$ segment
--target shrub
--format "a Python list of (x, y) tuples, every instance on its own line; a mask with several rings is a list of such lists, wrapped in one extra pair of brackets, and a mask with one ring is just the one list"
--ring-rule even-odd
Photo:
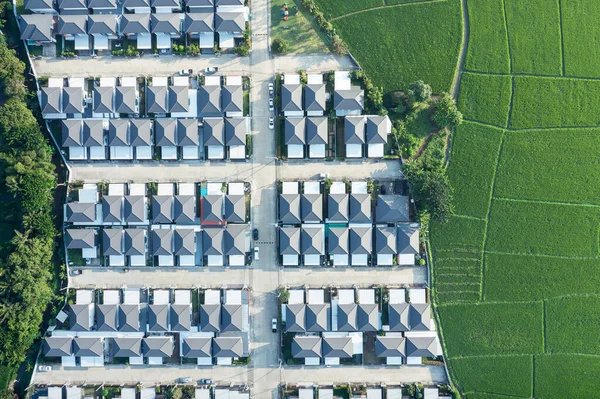
[(284, 40), (280, 38), (277, 38), (272, 41), (271, 48), (274, 54), (285, 54), (289, 51), (289, 47), (288, 43)]
[(440, 99), (436, 104), (435, 108), (435, 112), (433, 118), (436, 124), (441, 128), (459, 126), (462, 122), (462, 113), (458, 109), (453, 98), (448, 94), (448, 93), (444, 93)]

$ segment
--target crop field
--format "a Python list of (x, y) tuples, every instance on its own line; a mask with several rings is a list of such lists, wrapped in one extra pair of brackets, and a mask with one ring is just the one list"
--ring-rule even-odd
[(547, 319), (546, 334), (546, 343), (547, 351), (551, 353), (569, 353), (596, 354), (600, 353), (600, 342), (597, 337), (600, 329), (600, 296), (579, 296), (577, 297), (564, 297), (547, 301), (546, 315)]
[(434, 224), (431, 234), (431, 239), (437, 244), (432, 248), (436, 253), (442, 250), (448, 250), (464, 252), (481, 252), (483, 245), (483, 235), (485, 231), (485, 222), (481, 220), (469, 218), (455, 217), (445, 224)]
[(564, 47), (565, 71), (565, 75), (570, 76), (600, 77), (600, 65), (597, 61), (600, 57), (600, 31), (597, 29), (582, 29), (582, 27), (595, 26), (600, 19), (600, 2), (593, 0), (561, 0), (562, 10), (562, 23)]
[(484, 74), (464, 73), (461, 80), (461, 88), (458, 103), (466, 119), (487, 123), (503, 127), (507, 127), (512, 90), (512, 78), (508, 75), (492, 75)]
[(345, 1), (333, 0), (329, 0), (325, 1), (318, 1), (321, 10), (328, 19), (339, 17), (354, 12), (364, 10), (376, 7), (384, 6), (385, 4), (384, 0), (349, 0)]
[(578, 355), (557, 355), (550, 355), (536, 356), (535, 361), (535, 379), (536, 383), (534, 393), (535, 397), (541, 399), (568, 398), (593, 398), (598, 396), (598, 381), (597, 377), (600, 373), (600, 357), (596, 356)]

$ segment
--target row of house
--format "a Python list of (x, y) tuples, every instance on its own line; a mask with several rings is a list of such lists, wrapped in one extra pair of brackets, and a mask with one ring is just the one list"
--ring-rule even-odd
[[(244, 0), (184, 0), (183, 3), (179, 0), (124, 0), (122, 3), (122, 11), (134, 13), (150, 13), (153, 9), (157, 13), (166, 13), (186, 11), (191, 12), (206, 12), (217, 7), (233, 7), (235, 8), (244, 7)], [(121, 2), (114, 0), (26, 0), (24, 4), (25, 10), (35, 13), (42, 14), (97, 14), (117, 13), (121, 10), (119, 6)]]
[[(250, 399), (250, 393), (242, 388), (238, 389), (234, 387), (230, 388), (216, 388), (204, 387), (202, 388), (195, 388), (194, 395), (194, 399)], [(52, 386), (42, 387), (33, 395), (42, 399), (84, 399), (84, 388), (73, 386), (63, 386)], [(119, 387), (119, 396), (115, 396), (115, 399), (156, 399), (157, 395), (158, 387), (150, 386), (152, 387)]]
[[(400, 399), (407, 398), (407, 396), (403, 395), (403, 387), (391, 386), (379, 387), (375, 386), (373, 387), (368, 387), (362, 391), (354, 392), (355, 388), (353, 386), (352, 389), (353, 395), (349, 397), (352, 399)], [(288, 396), (283, 399), (315, 399), (315, 387), (298, 388), (298, 396)], [(422, 399), (451, 399), (451, 396), (440, 396), (439, 388), (425, 387), (422, 392)], [(332, 387), (320, 386), (317, 389), (316, 399), (334, 399), (334, 397), (340, 398), (338, 396), (334, 396), (334, 390)]]

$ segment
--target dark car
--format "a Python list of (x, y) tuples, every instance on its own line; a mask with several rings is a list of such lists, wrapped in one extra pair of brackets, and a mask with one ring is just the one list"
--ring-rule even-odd
[(254, 228), (256, 229), (253, 229), (253, 240), (255, 240), (255, 241), (259, 239), (259, 234), (258, 229)]
[(212, 383), (212, 379), (201, 379), (200, 382), (201, 385), (211, 385)]

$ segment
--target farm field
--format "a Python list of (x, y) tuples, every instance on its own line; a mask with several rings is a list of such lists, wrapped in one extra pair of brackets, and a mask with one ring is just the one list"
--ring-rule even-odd
[(323, 12), (328, 19), (339, 17), (354, 12), (364, 10), (376, 7), (384, 6), (385, 4), (384, 0), (349, 0), (347, 1), (330, 1), (318, 2), (322, 12)]
[(600, 2), (593, 0), (561, 0), (562, 12), (562, 24), (564, 45), (565, 75), (570, 76), (600, 77), (600, 66), (596, 61), (600, 56), (600, 48), (597, 44), (600, 40), (600, 32), (596, 29), (582, 29), (583, 26), (594, 26), (600, 18)]
[(461, 81), (461, 91), (458, 100), (458, 104), (465, 118), (502, 127), (507, 127), (512, 90), (512, 78), (508, 75), (495, 75), (468, 73), (463, 73)]

